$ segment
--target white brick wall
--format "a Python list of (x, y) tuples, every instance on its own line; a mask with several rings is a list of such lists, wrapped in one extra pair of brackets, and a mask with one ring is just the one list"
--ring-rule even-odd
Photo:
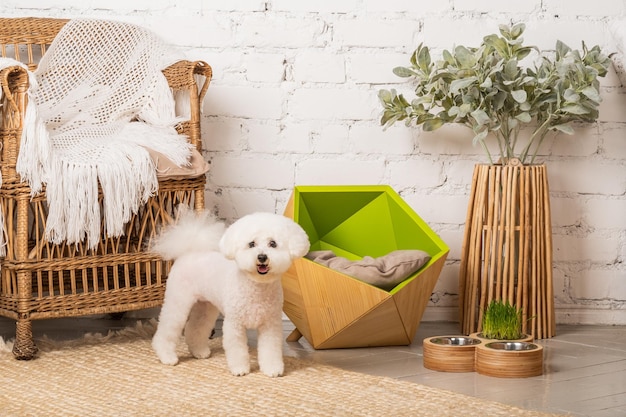
[[(205, 155), (212, 165), (207, 188), (207, 204), (228, 221), (257, 210), (282, 212), (294, 184), (390, 184), (452, 247), (449, 258), (431, 300), (426, 319), (456, 319), (459, 259), (467, 202), (474, 163), (486, 161), (480, 149), (471, 146), (471, 133), (458, 126), (446, 127), (430, 134), (398, 125), (383, 132), (378, 122), (380, 111), (376, 92), (383, 87), (410, 90), (390, 69), (408, 63), (408, 56), (419, 42), (425, 42), (435, 51), (458, 44), (477, 45), (485, 34), (496, 32), (498, 24), (519, 21), (527, 22), (526, 40), (543, 48), (552, 48), (557, 38), (578, 49), (583, 39), (588, 45), (601, 44), (608, 53), (616, 50), (606, 25), (626, 14), (626, 0), (525, 0), (514, 2), (495, 0), (446, 0), (431, 2), (408, 0), (323, 0), (312, 2), (285, 0), (180, 0), (98, 1), (90, 0), (2, 0), (0, 16), (100, 17), (130, 21), (153, 29), (192, 58), (207, 61), (214, 68), (214, 79), (204, 104), (203, 132)], [(549, 168), (554, 240), (554, 281), (558, 322), (626, 324), (626, 91), (613, 71), (602, 82), (603, 101), (599, 123), (578, 128), (574, 136), (547, 140), (540, 153)]]

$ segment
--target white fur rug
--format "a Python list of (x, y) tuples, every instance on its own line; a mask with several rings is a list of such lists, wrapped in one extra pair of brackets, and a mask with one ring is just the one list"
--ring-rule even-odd
[(286, 375), (279, 378), (268, 378), (253, 367), (253, 373), (243, 377), (234, 377), (227, 370), (220, 339), (212, 340), (213, 356), (206, 360), (192, 359), (180, 345), (181, 362), (175, 367), (160, 364), (149, 344), (155, 322), (149, 321), (136, 327), (104, 335), (90, 335), (82, 339), (68, 342), (54, 342), (50, 340), (37, 340), (42, 351), (37, 359), (30, 361), (16, 361), (8, 351), (10, 344), (0, 343), (0, 408), (2, 416), (217, 416), (425, 416), (551, 416), (544, 413), (531, 411), (408, 382), (356, 373), (289, 357), (285, 361)]

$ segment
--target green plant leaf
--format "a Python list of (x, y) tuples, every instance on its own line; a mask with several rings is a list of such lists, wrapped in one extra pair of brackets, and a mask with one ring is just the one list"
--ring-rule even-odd
[(552, 126), (551, 129), (554, 129), (569, 135), (573, 135), (574, 134), (574, 130), (570, 124), (560, 124), (558, 125)]
[(582, 106), (577, 104), (575, 105), (567, 105), (562, 107), (561, 110), (563, 112), (578, 115), (584, 115), (590, 112), (589, 111), (589, 110)]
[(422, 44), (420, 44), (414, 51), (411, 55), (410, 60), (410, 62), (413, 68), (414, 68), (418, 67), (417, 60), (417, 55), (419, 50), (422, 46)]
[(493, 110), (496, 111), (500, 111), (504, 106), (505, 101), (508, 94), (504, 91), (499, 91), (495, 96), (492, 104), (493, 106)]
[(525, 24), (523, 23), (518, 23), (514, 25), (513, 26), (510, 31), (511, 37), (513, 39), (517, 39), (522, 35), (525, 30)]
[(508, 39), (512, 38), (510, 26), (502, 24), (500, 24), (499, 27), (499, 31), (501, 35)]
[(459, 64), (460, 68), (469, 68), (473, 67), (476, 62), (476, 59), (471, 51), (467, 48), (463, 46), (457, 46), (455, 49), (456, 60)]
[(379, 99), (384, 103), (391, 101), (392, 97), (392, 92), (382, 89), (384, 90), (379, 90), (378, 95)]
[(514, 100), (519, 103), (523, 103), (526, 102), (527, 98), (527, 94), (525, 90), (515, 90), (510, 92)]
[(418, 51), (417, 61), (418, 65), (418, 67), (424, 71), (425, 72), (429, 72), (430, 65), (431, 63), (431, 59), (428, 47), (421, 47)]
[(484, 129), (475, 135), (472, 141), (473, 145), (475, 146), (480, 142), (484, 141), (484, 139), (488, 136), (489, 132), (489, 130), (488, 129)]
[(404, 67), (396, 67), (392, 70), (394, 74), (400, 77), (406, 78), (418, 75), (414, 71), (408, 68)]
[(473, 110), (471, 104), (466, 102), (467, 103), (463, 103), (459, 108), (460, 109), (459, 113), (459, 117), (464, 117)]
[(501, 38), (494, 34), (483, 37), (483, 42), (489, 46), (496, 50), (497, 53), (502, 57), (507, 57), (509, 56), (507, 43), (505, 39)]
[(514, 80), (516, 77), (519, 71), (518, 65), (518, 61), (515, 59), (509, 59), (511, 60), (507, 61), (504, 67), (504, 73), (508, 80)]
[(397, 122), (397, 117), (395, 113), (388, 110), (386, 110), (381, 117), (380, 124), (384, 126), (387, 126), (393, 124), (396, 120)]
[(536, 48), (532, 47), (521, 47), (517, 49), (516, 48), (515, 55), (516, 59), (519, 61), (523, 59), (529, 55)]
[(514, 117), (519, 121), (523, 123), (530, 123), (532, 119), (532, 118), (528, 112), (523, 112), (519, 114)]
[(424, 121), (423, 125), (423, 129), (426, 131), (433, 131), (443, 126), (444, 123), (442, 119), (436, 118), (435, 119), (431, 119)]
[(592, 86), (589, 86), (584, 88), (581, 92), (584, 95), (590, 99), (597, 103), (599, 103), (601, 100), (600, 94), (596, 88)]
[(561, 41), (557, 40), (556, 44), (557, 60), (564, 58), (571, 50), (571, 48)]
[(576, 103), (580, 101), (580, 97), (573, 88), (568, 88), (564, 93), (564, 97), (566, 101), (572, 103)]
[(488, 77), (480, 84), (480, 88), (484, 89), (488, 89), (492, 87), (493, 85), (492, 79)]
[(491, 120), (487, 113), (483, 110), (481, 109), (477, 109), (469, 113), (476, 122), (478, 126), (483, 126), (481, 125), (489, 124)]
[(393, 94), (392, 97), (392, 103), (396, 106), (403, 108), (410, 106), (410, 103), (406, 100), (402, 94)]
[(457, 79), (451, 82), (450, 87), (450, 92), (453, 94), (458, 94), (461, 89), (465, 89), (473, 84), (477, 81), (477, 77), (473, 76), (467, 78)]

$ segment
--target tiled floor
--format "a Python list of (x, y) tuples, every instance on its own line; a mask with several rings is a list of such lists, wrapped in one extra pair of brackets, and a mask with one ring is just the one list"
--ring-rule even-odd
[[(420, 327), (411, 346), (328, 350), (314, 350), (304, 338), (297, 342), (285, 343), (285, 355), (307, 359), (349, 370), (405, 380), (530, 409), (580, 416), (609, 417), (626, 417), (626, 327), (598, 326), (557, 326), (557, 337), (539, 341), (544, 347), (544, 374), (538, 377), (515, 379), (487, 377), (474, 373), (449, 373), (432, 371), (423, 367), (422, 354), (422, 340), (429, 336), (458, 334), (458, 324), (446, 322), (423, 322)], [(102, 318), (60, 319), (35, 322), (35, 338), (45, 334), (54, 339), (66, 339), (79, 338), (86, 332), (106, 332), (110, 329), (119, 329), (133, 324), (134, 320), (129, 317), (121, 320)], [(14, 336), (14, 325), (12, 321), (0, 317), (0, 336), (6, 340)], [(285, 322), (285, 337), (294, 328), (291, 323)]]
[(568, 413), (573, 416), (626, 417), (626, 327), (598, 326), (557, 326), (557, 337), (538, 341), (544, 348), (544, 375), (537, 377), (514, 379), (489, 377), (473, 373), (449, 373), (432, 371), (424, 368), (422, 357), (422, 340), (429, 336), (459, 334), (458, 323), (440, 322), (425, 322), (420, 325), (412, 346), (322, 351), (314, 351), (303, 338), (299, 343), (288, 343), (286, 352), (290, 355), (306, 358), (354, 371), (387, 376), (509, 404), (524, 408), (564, 414)]

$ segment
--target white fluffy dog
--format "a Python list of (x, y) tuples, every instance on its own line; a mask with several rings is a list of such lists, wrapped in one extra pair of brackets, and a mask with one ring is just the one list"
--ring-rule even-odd
[(258, 362), (261, 372), (271, 377), (282, 376), (284, 369), (282, 350), (282, 311), (283, 299), (281, 276), (290, 266), (293, 260), (304, 256), (309, 250), (308, 236), (300, 226), (287, 217), (269, 213), (257, 213), (244, 216), (225, 230), (223, 223), (217, 222), (206, 213), (196, 214), (188, 210), (182, 214), (177, 224), (163, 231), (151, 249), (166, 259), (175, 259), (169, 275), (157, 330), (152, 341), (153, 348), (163, 364), (174, 365), (178, 363), (176, 345), (183, 331), (189, 351), (196, 358), (210, 357), (209, 338), (219, 314), (223, 315), (223, 345), (229, 370), (233, 375), (240, 376), (250, 373), (250, 362), (246, 329), (256, 329), (258, 333)]

